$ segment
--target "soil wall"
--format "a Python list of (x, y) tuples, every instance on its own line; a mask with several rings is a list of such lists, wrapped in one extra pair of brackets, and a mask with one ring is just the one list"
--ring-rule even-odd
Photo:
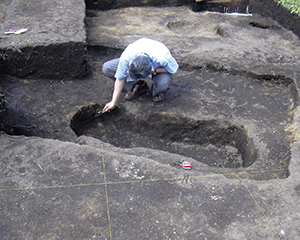
[(291, 14), (288, 8), (278, 4), (278, 2), (273, 0), (233, 0), (229, 3), (221, 0), (213, 0), (209, 1), (183, 0), (150, 0), (146, 1), (134, 0), (133, 1), (123, 0), (118, 1), (116, 0), (85, 0), (87, 9), (96, 9), (103, 10), (119, 8), (139, 6), (173, 6), (190, 5), (194, 11), (200, 11), (207, 10), (223, 12), (223, 11), (234, 12), (239, 12), (243, 13), (247, 12), (252, 13), (257, 13), (265, 17), (270, 17), (279, 22), (283, 26), (288, 29), (293, 31), (300, 38), (300, 20), (299, 15), (295, 14)]
[(263, 16), (264, 17), (270, 17), (275, 20), (283, 26), (288, 29), (293, 31), (299, 38), (300, 36), (300, 19), (299, 15), (295, 14), (291, 14), (289, 9), (281, 5), (278, 5), (278, 2), (273, 0), (250, 0), (250, 5), (249, 5), (251, 13), (257, 13)]

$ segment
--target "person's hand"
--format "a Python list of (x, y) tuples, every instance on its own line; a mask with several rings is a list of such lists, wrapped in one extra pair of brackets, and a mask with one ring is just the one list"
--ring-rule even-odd
[(103, 112), (109, 112), (114, 109), (116, 108), (114, 107), (116, 107), (114, 102), (110, 102), (106, 104), (102, 111)]

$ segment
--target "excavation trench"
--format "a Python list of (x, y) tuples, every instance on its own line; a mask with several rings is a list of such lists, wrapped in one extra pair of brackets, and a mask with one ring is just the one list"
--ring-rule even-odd
[[(283, 76), (263, 75), (241, 72), (243, 73), (228, 72), (209, 65), (198, 68), (189, 64), (179, 63), (181, 67), (174, 79), (172, 88), (166, 95), (166, 100), (159, 104), (152, 102), (149, 94), (143, 95), (132, 101), (121, 99), (118, 108), (109, 113), (105, 113), (98, 118), (93, 118), (96, 112), (103, 109), (105, 103), (92, 104), (82, 107), (73, 117), (70, 123), (72, 130), (79, 136), (84, 135), (93, 137), (118, 147), (127, 148), (133, 148), (140, 147), (165, 151), (194, 159), (216, 169), (225, 168), (251, 169), (257, 171), (268, 169), (287, 169), (286, 171), (261, 173), (251, 178), (260, 179), (286, 178), (289, 174), (288, 168), (290, 157), (290, 151), (289, 142), (285, 128), (292, 121), (291, 115), (294, 108), (297, 104), (297, 92), (293, 80)], [(116, 49), (94, 47), (89, 49), (90, 62), (93, 67), (99, 69), (105, 60), (120, 54), (120, 50)], [(196, 117), (199, 113), (206, 114), (206, 118)], [(151, 80), (146, 80), (151, 87)], [(107, 81), (112, 84), (111, 79)]]
[(83, 108), (75, 114), (71, 122), (71, 128), (75, 131), (77, 135), (88, 135), (108, 142), (118, 147), (130, 148), (135, 147), (142, 147), (156, 149), (178, 154), (198, 160), (212, 166), (216, 166), (233, 168), (246, 167), (256, 161), (257, 153), (243, 126), (234, 126), (224, 122), (220, 123), (214, 120), (207, 121), (201, 120), (196, 121), (178, 116), (178, 117), (165, 114), (153, 114), (137, 120), (136, 116), (127, 113), (121, 109), (116, 109), (110, 113), (106, 113), (95, 119), (93, 119), (96, 111), (100, 110), (103, 106), (95, 104)]
[[(249, 19), (243, 17), (237, 21), (224, 15), (208, 14), (194, 15), (184, 8), (158, 9), (152, 12), (150, 8), (137, 9), (133, 8), (101, 12), (92, 12), (93, 16), (87, 16), (86, 21), (88, 52), (87, 56), (91, 74), (83, 80), (22, 79), (6, 76), (2, 84), (8, 96), (6, 97), (14, 132), (18, 134), (68, 140), (73, 138), (69, 125), (78, 136), (83, 135), (95, 137), (118, 147), (129, 148), (141, 147), (149, 149), (156, 149), (179, 154), (183, 157), (189, 157), (213, 167), (209, 167), (209, 172), (220, 172), (224, 168), (233, 168), (237, 171), (252, 171), (251, 175), (245, 177), (262, 180), (285, 178), (289, 176), (290, 146), (291, 141), (285, 129), (292, 123), (294, 111), (298, 104), (298, 91), (294, 80), (284, 76), (293, 76), (289, 67), (284, 73), (277, 71), (285, 57), (280, 50), (274, 57), (272, 48), (267, 55), (265, 69), (261, 72), (259, 54), (265, 54), (257, 39), (267, 41), (265, 30), (272, 36), (278, 36), (283, 29), (269, 21), (263, 21), (259, 18)], [(168, 45), (181, 66), (174, 76), (172, 86), (162, 103), (153, 103), (149, 95), (143, 95), (133, 101), (119, 100), (117, 109), (94, 120), (94, 114), (104, 106), (111, 98), (113, 83), (101, 73), (102, 64), (109, 59), (119, 57), (127, 42), (134, 40), (132, 36), (139, 37), (140, 35), (127, 35), (126, 26), (136, 28), (137, 17), (141, 23), (137, 33), (144, 29), (149, 19), (142, 18), (145, 12), (158, 15), (163, 19), (157, 23), (153, 37), (160, 39)], [(241, 36), (248, 31), (254, 51), (247, 55), (247, 42), (237, 39), (235, 33), (242, 32)], [(231, 50), (237, 47), (245, 50), (227, 56), (224, 41), (233, 43)], [(117, 23), (123, 23), (126, 18), (130, 23), (111, 28), (115, 23), (111, 14), (124, 16)], [(211, 27), (206, 24), (190, 25), (199, 28), (199, 34), (186, 26), (197, 21), (204, 23), (211, 23)], [(238, 68), (234, 57), (245, 53), (245, 57), (239, 58), (245, 68)], [(188, 18), (182, 16), (181, 11), (189, 13)], [(207, 47), (207, 51), (199, 50), (199, 46)], [(276, 75), (272, 66), (274, 60), (276, 64)], [(80, 110), (71, 118), (79, 105)], [(232, 24), (221, 24), (226, 20)], [(128, 18), (139, 12), (133, 19)], [(158, 19), (156, 15), (150, 19)], [(225, 59), (229, 65), (223, 64)], [(221, 54), (225, 58), (217, 57)], [(214, 49), (217, 44), (220, 48)]]
[[(254, 36), (262, 29), (281, 30), (276, 22), (257, 17), (251, 18), (238, 18), (206, 13), (202, 14), (194, 14), (183, 8), (162, 9), (159, 15), (150, 7), (117, 9), (111, 6), (102, 11), (94, 11), (92, 6), (87, 12), (86, 24), (87, 28), (87, 38), (90, 45), (89, 56), (94, 69), (99, 71), (104, 61), (120, 56), (122, 40), (151, 35), (152, 38), (165, 39), (165, 42), (178, 57), (180, 68), (174, 77), (173, 85), (160, 109), (149, 102), (149, 96), (130, 103), (120, 102), (118, 109), (93, 120), (94, 113), (103, 108), (103, 104), (96, 104), (84, 107), (75, 114), (71, 122), (71, 127), (77, 135), (85, 135), (94, 137), (119, 147), (131, 148), (142, 147), (162, 150), (192, 158), (210, 166), (245, 169), (251, 166), (251, 170), (288, 169), (290, 154), (289, 140), (285, 129), (291, 121), (292, 112), (297, 104), (297, 91), (293, 80), (280, 75), (264, 74), (258, 75), (249, 71), (235, 70), (226, 71), (222, 64), (224, 60), (217, 57), (228, 47), (224, 42), (234, 42), (247, 33)], [(227, 6), (228, 3), (213, 5), (205, 9), (221, 12), (230, 12), (237, 7), (242, 13), (247, 12), (249, 1), (241, 1), (239, 6)], [(274, 174), (261, 174), (255, 179), (285, 178), (290, 174), (287, 170)], [(206, 56), (201, 55), (206, 48), (211, 52), (215, 51), (216, 55), (205, 62), (198, 61)], [(260, 57), (252, 63), (246, 62), (242, 65), (258, 65)], [(194, 6), (194, 11), (202, 10), (202, 3)], [(235, 54), (224, 55), (229, 63)], [(248, 48), (243, 41), (238, 48)], [(156, 29), (152, 35), (147, 28)], [(219, 44), (219, 49), (212, 49)], [(273, 72), (265, 68), (265, 72)], [(247, 59), (246, 49), (244, 59)], [(272, 57), (266, 60), (272, 62)], [(146, 21), (145, 15), (149, 16)]]

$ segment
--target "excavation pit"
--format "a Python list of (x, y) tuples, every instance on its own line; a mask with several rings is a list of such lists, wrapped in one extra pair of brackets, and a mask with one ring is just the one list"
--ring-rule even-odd
[[(267, 180), (277, 178), (285, 178), (289, 176), (290, 146), (290, 138), (285, 129), (291, 123), (293, 110), (297, 104), (297, 91), (293, 79), (269, 74), (259, 75), (244, 73), (230, 72), (218, 69), (211, 64), (201, 68), (182, 64), (180, 70), (175, 74), (172, 88), (166, 95), (166, 99), (161, 103), (152, 103), (150, 94), (145, 94), (132, 101), (121, 99), (118, 108), (95, 119), (94, 116), (96, 112), (103, 109), (105, 103), (91, 104), (83, 107), (73, 116), (70, 125), (74, 132), (79, 136), (84, 135), (93, 137), (121, 148), (136, 148), (140, 147), (178, 154), (184, 157), (193, 159), (213, 168), (217, 173), (219, 169), (234, 168), (239, 171), (257, 171), (258, 174), (243, 175), (242, 177)], [(90, 61), (96, 64), (92, 66), (99, 69), (105, 60), (112, 58), (121, 53), (119, 49), (90, 47), (89, 51)], [(147, 83), (151, 87), (151, 80), (147, 78)], [(272, 169), (286, 169), (282, 171), (272, 171)], [(112, 81), (108, 79), (107, 84), (113, 85)], [(110, 98), (110, 92), (106, 95)]]
[(193, 158), (212, 166), (225, 167), (232, 168), (247, 167), (254, 163), (257, 157), (257, 150), (255, 150), (253, 144), (247, 134), (247, 132), (243, 126), (234, 126), (224, 122), (220, 123), (214, 120), (195, 120), (163, 114), (154, 114), (147, 116), (142, 119), (137, 119), (134, 115), (126, 113), (123, 109), (117, 109), (109, 113), (105, 113), (94, 120), (95, 113), (103, 108), (103, 106), (95, 104), (83, 108), (74, 115), (71, 122), (71, 128), (75, 131), (77, 135), (88, 135), (102, 140), (118, 147), (127, 148), (140, 147), (156, 149), (170, 152)]
[[(237, 171), (253, 171), (246, 178), (267, 179), (285, 178), (289, 176), (290, 146), (292, 140), (286, 130), (293, 120), (293, 115), (298, 103), (297, 74), (299, 42), (293, 34), (274, 21), (255, 14), (251, 16), (238, 16), (207, 12), (194, 12), (187, 7), (156, 8), (152, 7), (133, 7), (103, 11), (87, 10), (86, 21), (87, 43), (88, 47), (87, 58), (91, 73), (84, 80), (66, 79), (41, 79), (33, 77), (20, 79), (10, 76), (3, 76), (2, 85), (5, 90), (7, 104), (14, 129), (20, 134), (65, 140), (77, 139), (69, 124), (72, 117), (71, 126), (78, 136), (83, 135), (93, 136), (116, 146), (129, 148), (142, 147), (162, 150), (192, 158), (210, 167), (203, 172), (219, 172), (220, 169), (233, 168)], [(140, 37), (147, 37), (162, 41), (167, 45), (180, 65), (179, 71), (174, 75), (172, 88), (166, 95), (163, 103), (153, 103), (149, 95), (144, 95), (133, 101), (120, 100), (116, 110), (98, 119), (89, 119), (89, 108), (94, 111), (102, 108), (111, 98), (113, 83), (101, 73), (102, 64), (107, 60), (118, 57), (127, 45)], [(82, 117), (74, 113), (83, 106), (88, 106), (81, 109)], [(162, 135), (162, 130), (168, 132)]]
[[(126, 45), (142, 35), (123, 19), (104, 16), (103, 21), (95, 21), (102, 25), (114, 20), (125, 24), (116, 28), (114, 22), (109, 27), (91, 31), (87, 26), (89, 40), (94, 39), (93, 45), (110, 51), (101, 52), (89, 47), (88, 61), (92, 69), (91, 75), (84, 79), (56, 79), (20, 78), (9, 76), (1, 76), (1, 86), (13, 125), (26, 130), (31, 137), (1, 135), (1, 198), (2, 239), (33, 239), (37, 238), (84, 239), (238, 239), (297, 239), (300, 234), (297, 223), (299, 218), (299, 137), (292, 145), (285, 130), (292, 123), (293, 134), (299, 133), (299, 108), (296, 101), (298, 93), (299, 75), (300, 55), (299, 40), (295, 41), (292, 34), (254, 17), (225, 16), (216, 14), (198, 14), (196, 19), (186, 12), (178, 14), (172, 9), (166, 11), (158, 7), (138, 16), (139, 9), (133, 9), (133, 14), (126, 14), (127, 9), (121, 9), (126, 18), (133, 16), (138, 24), (144, 18), (145, 36), (152, 37), (168, 45), (181, 66), (174, 77), (173, 85), (162, 103), (153, 103), (150, 95), (143, 95), (133, 101), (120, 100), (116, 110), (98, 119), (93, 119), (93, 114), (111, 99), (113, 83), (101, 73), (102, 62), (119, 55)], [(244, 166), (210, 166), (187, 157), (187, 153), (179, 155), (147, 148), (134, 148), (131, 138), (139, 137), (143, 141), (142, 131), (151, 129), (151, 119), (156, 128), (162, 127), (161, 131), (173, 131), (165, 134), (179, 138), (174, 142), (157, 132), (170, 145), (195, 146), (197, 160), (207, 155), (226, 160), (226, 153), (243, 160)], [(73, 116), (77, 120), (78, 133), (96, 134), (103, 128), (117, 134), (117, 130), (111, 125), (112, 118), (124, 120), (124, 131), (130, 129), (134, 121), (142, 130), (122, 134), (130, 137), (121, 139), (132, 148), (114, 147), (91, 137), (77, 137), (69, 125)], [(166, 27), (168, 22), (180, 22), (179, 15), (190, 23), (199, 19), (207, 26), (211, 23), (211, 31), (202, 31), (204, 37), (198, 38), (195, 32), (180, 34), (180, 24), (171, 30)], [(58, 11), (47, 19), (43, 11), (33, 11), (46, 21), (55, 20), (45, 30), (50, 31), (64, 25), (57, 19)], [(202, 137), (200, 129), (204, 129), (214, 142), (201, 144), (191, 142), (193, 130)], [(192, 162), (193, 170), (184, 170), (174, 167), (172, 163), (184, 157)], [(48, 5), (27, 1), (20, 5), (20, 1), (16, 0), (16, 10), (21, 6), (37, 10)], [(29, 34), (36, 33), (37, 37), (46, 36), (47, 32), (35, 31), (31, 28), (25, 35), (10, 36), (10, 39), (24, 37), (27, 43)], [(247, 151), (254, 150), (256, 154), (253, 163), (244, 161), (247, 157), (243, 150), (249, 140)], [(59, 8), (76, 14), (77, 5), (72, 1), (67, 1), (72, 8)], [(150, 19), (157, 19), (162, 29), (151, 23), (147, 25)], [(227, 135), (221, 142), (214, 133)], [(11, 20), (17, 19), (16, 11), (11, 11)], [(22, 23), (34, 20), (33, 16), (28, 16)], [(99, 134), (105, 142), (111, 141), (107, 136)], [(85, 109), (80, 120), (80, 114), (74, 116), (77, 111)], [(54, 6), (62, 6), (55, 2), (46, 2)], [(33, 21), (42, 27), (44, 21)], [(239, 178), (263, 179), (245, 181)], [(267, 7), (263, 7), (262, 11), (273, 11)], [(209, 17), (207, 21), (203, 21), (202, 15)], [(256, 1), (263, 5), (269, 1)], [(62, 62), (55, 58), (56, 65)], [(178, 134), (187, 134), (184, 139)], [(234, 141), (237, 136), (240, 146)], [(159, 17), (149, 17), (150, 13)], [(142, 128), (145, 121), (147, 129)], [(108, 35), (107, 30), (114, 30)]]

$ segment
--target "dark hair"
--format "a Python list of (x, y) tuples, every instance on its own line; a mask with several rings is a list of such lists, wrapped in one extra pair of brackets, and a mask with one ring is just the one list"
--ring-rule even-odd
[(137, 56), (131, 61), (129, 68), (129, 74), (131, 78), (136, 79), (144, 79), (148, 77), (151, 74), (152, 66), (151, 62), (148, 56), (142, 54)]

